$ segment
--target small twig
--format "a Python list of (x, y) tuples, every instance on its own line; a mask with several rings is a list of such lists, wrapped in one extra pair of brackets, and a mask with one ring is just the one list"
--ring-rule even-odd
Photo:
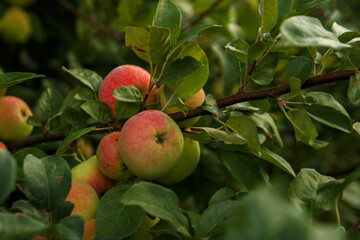
[(204, 11), (201, 15), (188, 25), (184, 27), (181, 31), (181, 33), (185, 32), (191, 28), (192, 27), (203, 21), (203, 19), (217, 8), (217, 7), (221, 2), (221, 0), (215, 0), (212, 5), (210, 5), (208, 9)]
[(360, 220), (358, 220), (352, 227), (348, 229), (349, 234), (350, 233), (355, 231), (356, 230), (360, 227)]

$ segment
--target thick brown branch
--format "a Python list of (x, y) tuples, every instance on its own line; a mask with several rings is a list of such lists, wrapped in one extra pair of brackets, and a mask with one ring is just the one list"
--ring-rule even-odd
[[(241, 91), (233, 95), (216, 100), (218, 105), (221, 108), (237, 103), (260, 99), (275, 98), (287, 93), (290, 91), (288, 84), (284, 84), (271, 88), (250, 92), (243, 92)], [(65, 138), (65, 134), (62, 132), (53, 132), (55, 133), (40, 134), (31, 136), (25, 139), (20, 140), (12, 141), (7, 144), (8, 148), (14, 150), (17, 148), (24, 147), (44, 142), (54, 141), (61, 140)], [(302, 88), (307, 88), (322, 84), (329, 83), (337, 81), (349, 79), (354, 74), (354, 70), (344, 70), (340, 71), (311, 77), (302, 85)], [(200, 107), (195, 109), (188, 112), (186, 117), (182, 112), (178, 112), (168, 115), (176, 121), (181, 121), (190, 118), (198, 116), (212, 114), (205, 110)], [(106, 130), (96, 130), (90, 133), (103, 133), (109, 131), (105, 129)], [(112, 124), (114, 129), (121, 129), (121, 126)], [(101, 124), (97, 124), (96, 127), (106, 127), (105, 125)]]

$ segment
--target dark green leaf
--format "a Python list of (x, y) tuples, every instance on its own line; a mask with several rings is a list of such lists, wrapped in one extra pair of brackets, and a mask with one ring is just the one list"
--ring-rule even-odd
[(279, 155), (273, 152), (266, 148), (263, 148), (261, 151), (261, 159), (263, 159), (273, 164), (291, 175), (295, 177), (296, 175), (293, 169), (289, 163), (283, 158)]
[(48, 223), (48, 218), (45, 212), (40, 210), (36, 208), (27, 200), (18, 200), (12, 204), (11, 207), (12, 210), (18, 210), (23, 213), (24, 213), (25, 216), (29, 216), (46, 224)]
[(184, 42), (193, 38), (199, 37), (199, 33), (207, 29), (217, 27), (223, 27), (220, 25), (206, 23), (204, 24), (197, 25), (193, 27), (192, 28), (181, 35), (178, 40), (178, 43)]
[(241, 62), (246, 64), (247, 62), (248, 54), (248, 50), (250, 46), (248, 43), (243, 40), (239, 39), (228, 43), (225, 47), (225, 49), (235, 53)]
[(89, 127), (87, 128), (86, 128), (71, 132), (70, 134), (66, 136), (62, 143), (57, 150), (57, 154), (61, 153), (61, 152), (75, 140), (86, 134), (95, 129), (97, 128), (93, 127)]
[(85, 220), (80, 216), (76, 215), (73, 216), (69, 216), (62, 219), (61, 219), (59, 223), (55, 225), (56, 228), (58, 232), (60, 232), (62, 238), (72, 240), (82, 240), (84, 229)]
[(175, 60), (175, 61), (168, 64), (164, 71), (163, 75), (160, 79), (157, 85), (158, 86), (169, 83), (176, 83), (177, 85), (181, 84), (182, 79), (189, 75), (193, 73), (203, 65), (193, 57), (189, 56), (185, 56), (184, 58), (180, 58)]
[(38, 102), (40, 110), (44, 117), (48, 118), (58, 113), (63, 101), (63, 96), (57, 91), (53, 89), (48, 88), (43, 91), (43, 92), (39, 99), (39, 102)]
[(229, 118), (226, 123), (228, 125), (234, 130), (241, 136), (247, 140), (251, 148), (255, 150), (257, 153), (260, 152), (260, 143), (257, 130), (256, 128), (256, 124), (250, 118), (246, 117), (237, 117), (235, 118)]
[(156, 12), (152, 24), (159, 27), (164, 27), (170, 29), (171, 45), (173, 45), (176, 41), (180, 34), (181, 20), (181, 13), (180, 9), (176, 6), (172, 0), (160, 0), (158, 4)]
[(247, 102), (240, 102), (242, 103), (238, 103), (231, 105), (227, 106), (226, 109), (232, 111), (234, 110), (245, 111), (255, 112), (260, 110), (260, 108), (256, 107), (255, 107), (251, 105)]
[(360, 134), (360, 122), (355, 122), (353, 125), (353, 129)]
[(115, 106), (115, 110), (117, 113), (117, 119), (127, 119), (131, 117), (140, 111), (141, 107), (141, 104), (139, 103), (132, 103), (126, 102), (116, 101)]
[(0, 204), (4, 202), (11, 192), (14, 190), (16, 178), (16, 163), (14, 159), (7, 150), (1, 149), (0, 150)]
[(360, 37), (360, 32), (352, 31), (340, 25), (335, 22), (334, 22), (331, 29), (334, 33), (339, 39), (341, 42), (346, 43), (355, 38), (356, 38)]
[(105, 103), (101, 101), (97, 100), (91, 100), (84, 102), (81, 106), (81, 108), (86, 112), (93, 118), (97, 121), (103, 123), (107, 123), (110, 113), (110, 107)]
[(301, 85), (308, 79), (311, 74), (313, 70), (313, 63), (310, 59), (303, 56), (299, 56), (301, 57), (297, 57), (291, 61), (288, 65), (286, 69), (286, 77), (288, 84), (290, 80), (292, 76), (301, 80)]
[(349, 85), (348, 89), (347, 94), (348, 97), (351, 102), (358, 102), (356, 101), (360, 100), (360, 74), (356, 74), (350, 77)]
[(192, 127), (192, 130), (196, 133), (192, 134), (185, 134), (185, 135), (202, 143), (210, 143), (214, 141), (221, 141), (225, 143), (225, 144), (229, 144), (242, 145), (248, 143), (247, 140), (240, 136), (238, 133), (234, 132), (228, 133), (222, 130), (217, 129), (208, 127)]
[(272, 70), (259, 70), (261, 71), (256, 71), (254, 75), (252, 76), (252, 80), (257, 84), (262, 86), (266, 86), (270, 84), (273, 80), (274, 71)]
[(78, 68), (68, 69), (64, 67), (63, 66), (62, 70), (68, 73), (76, 79), (80, 81), (94, 92), (97, 93), (100, 86), (103, 80), (96, 72), (86, 69), (82, 69)]
[(99, 204), (96, 217), (96, 230), (98, 235), (102, 235), (118, 237), (122, 239), (127, 237), (133, 234), (140, 225), (144, 218), (145, 213), (140, 207), (136, 206), (128, 206), (124, 205), (121, 201), (122, 196), (130, 187), (126, 185), (120, 185), (115, 187), (114, 187), (107, 191), (100, 201)]
[(44, 75), (32, 73), (24, 72), (7, 72), (9, 73), (4, 73), (0, 74), (0, 89), (10, 87), (31, 79), (37, 78), (41, 78), (45, 77)]
[(283, 143), (278, 129), (274, 120), (269, 113), (263, 112), (258, 112), (260, 113), (255, 113), (250, 116), (251, 119), (255, 122), (256, 126), (262, 129), (269, 138), (274, 139), (278, 146), (283, 147)]
[(147, 182), (143, 182), (134, 185), (124, 193), (121, 197), (121, 203), (128, 205), (134, 205), (140, 207), (144, 210), (151, 215), (170, 222), (178, 232), (186, 236), (190, 235), (188, 231), (188, 222), (187, 218), (183, 215), (179, 206), (179, 201), (175, 193), (169, 189), (161, 186), (160, 185)]
[(314, 1), (309, 1), (303, 4), (295, 11), (297, 15), (304, 15), (316, 8), (329, 1), (327, 0), (312, 0)]
[(24, 161), (24, 190), (27, 197), (37, 208), (46, 210), (48, 211), (53, 209), (60, 205), (65, 199), (71, 187), (71, 177), (70, 168), (66, 161), (62, 158), (60, 156), (54, 155), (40, 159), (28, 154)]
[(291, 122), (293, 125), (295, 132), (295, 136), (297, 141), (301, 141), (306, 144), (309, 144), (310, 141), (315, 139), (318, 135), (317, 131), (310, 118), (308, 114), (305, 109), (302, 109), (298, 110), (294, 110), (289, 112), (288, 115), (291, 120)]
[(306, 46), (327, 47), (337, 49), (348, 48), (352, 45), (341, 43), (335, 35), (324, 28), (319, 20), (319, 19), (307, 16), (295, 16), (285, 20), (280, 28), (281, 32), (282, 39), (281, 40), (285, 46), (289, 46), (308, 47)]
[(264, 42), (262, 41), (257, 41), (248, 48), (248, 62), (251, 62), (255, 60), (259, 60), (263, 55), (266, 49), (266, 46)]
[(37, 148), (31, 147), (27, 147), (29, 148), (24, 148), (19, 150), (14, 153), (14, 158), (16, 159), (17, 165), (17, 181), (24, 181), (23, 167), (23, 163), (25, 158), (28, 154), (32, 154), (34, 156), (38, 158), (42, 158), (47, 156), (47, 154), (43, 151)]
[(212, 197), (210, 198), (208, 206), (210, 206), (209, 207), (218, 203), (222, 201), (228, 200), (232, 200), (236, 195), (236, 192), (232, 189), (227, 187), (223, 187), (214, 193)]
[(248, 191), (252, 191), (258, 186), (267, 182), (267, 175), (263, 169), (256, 162), (251, 159), (246, 155), (242, 153), (232, 152), (221, 150), (217, 150), (217, 154), (220, 160), (227, 169), (235, 179), (246, 187)]
[(260, 0), (258, 3), (258, 9), (262, 18), (261, 27), (261, 32), (264, 33), (269, 32), (276, 26), (278, 17), (278, 1), (276, 0)]
[(292, 9), (294, 0), (278, 0), (278, 17), (277, 22), (279, 23), (285, 15), (286, 16)]
[(213, 114), (220, 114), (221, 111), (220, 110), (217, 104), (215, 97), (210, 94), (206, 94), (204, 104), (203, 102), (202, 108), (207, 111), (212, 113)]
[(57, 223), (61, 221), (64, 218), (70, 216), (74, 208), (74, 204), (73, 203), (69, 201), (66, 201), (62, 203), (57, 207), (53, 210), (51, 211), (51, 215), (52, 221), (53, 223)]
[(323, 58), (321, 68), (322, 66), (322, 70), (333, 67), (337, 64), (341, 63), (342, 61), (342, 60), (336, 53), (332, 53), (327, 55)]
[(23, 240), (30, 239), (36, 235), (45, 231), (47, 227), (47, 225), (40, 221), (34, 219), (30, 217), (17, 215), (13, 214), (4, 213), (0, 213), (0, 239), (5, 240)]

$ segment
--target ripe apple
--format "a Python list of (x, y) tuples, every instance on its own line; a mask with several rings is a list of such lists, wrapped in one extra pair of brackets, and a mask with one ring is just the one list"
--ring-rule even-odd
[(22, 99), (12, 96), (7, 96), (0, 98), (0, 138), (6, 140), (12, 140), (21, 139), (27, 137), (33, 131), (33, 126), (26, 123), (29, 116), (32, 116), (32, 112), (29, 107)]
[(174, 184), (182, 181), (185, 179), (194, 171), (198, 164), (200, 159), (200, 147), (199, 142), (192, 139), (188, 137), (184, 137), (184, 146), (183, 151), (179, 159), (173, 168), (166, 174), (162, 177), (155, 180), (158, 182), (164, 184)]
[(86, 182), (92, 186), (98, 195), (100, 197), (101, 193), (105, 192), (115, 185), (116, 183), (115, 181), (107, 177), (103, 174), (102, 173), (98, 167), (97, 159), (96, 156), (92, 156), (87, 160), (79, 164), (72, 168), (71, 172), (72, 176), (72, 179), (80, 180)]
[(95, 238), (96, 236), (96, 232), (95, 219), (89, 219), (91, 220), (87, 220), (84, 225), (84, 232), (82, 240), (91, 240)]
[(0, 140), (0, 149), (4, 149), (7, 150), (7, 149), (6, 145), (2, 142)]
[[(201, 89), (195, 94), (191, 97), (185, 102), (185, 105), (195, 108), (202, 105), (205, 99), (205, 93), (203, 89)], [(200, 118), (200, 116), (192, 118), (177, 123), (181, 128), (185, 128), (190, 127), (196, 123)], [(168, 100), (165, 95), (163, 86), (159, 90), (160, 94), (159, 92), (160, 103), (163, 108), (166, 104)], [(179, 111), (176, 106), (170, 106), (165, 108), (164, 112), (169, 114), (172, 113), (177, 112)]]
[[(117, 116), (115, 109), (115, 105), (116, 99), (112, 96), (114, 89), (120, 86), (133, 86), (137, 88), (141, 93), (143, 97), (148, 93), (149, 86), (150, 82), (150, 74), (144, 69), (140, 67), (133, 65), (121, 65), (112, 70), (105, 78), (100, 86), (98, 94), (99, 100), (104, 102), (109, 105), (110, 109), (110, 117), (116, 120)], [(151, 97), (150, 102), (154, 102), (155, 96), (155, 95)]]
[(96, 154), (97, 158), (98, 166), (101, 172), (106, 176), (114, 180), (124, 182), (134, 175), (128, 170), (124, 164), (120, 155), (119, 148), (119, 140), (120, 132), (115, 132), (108, 134), (102, 138), (97, 148)]
[(176, 163), (182, 152), (184, 141), (182, 133), (177, 124), (166, 114), (157, 110), (146, 110), (135, 115), (125, 122), (119, 137), (119, 144), (120, 154), (124, 164), (128, 167), (131, 172), (139, 177), (147, 179), (156, 179), (161, 177), (167, 173)]
[(0, 22), (0, 33), (5, 41), (12, 43), (23, 43), (27, 41), (30, 36), (32, 30), (31, 28), (30, 17), (21, 7), (13, 6), (8, 8), (4, 14)]
[(68, 201), (72, 202), (74, 204), (74, 208), (71, 214), (72, 215), (79, 215), (85, 219), (83, 220), (88, 220), (94, 218), (95, 218), (96, 213), (99, 201), (99, 198), (95, 190), (87, 183), (79, 180), (73, 179), (71, 188), (65, 200)]

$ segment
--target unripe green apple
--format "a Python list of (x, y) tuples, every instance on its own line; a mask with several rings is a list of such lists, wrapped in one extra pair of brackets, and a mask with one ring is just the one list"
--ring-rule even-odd
[[(110, 118), (116, 119), (117, 115), (115, 110), (115, 106), (116, 100), (112, 95), (115, 88), (122, 86), (133, 86), (137, 88), (141, 93), (143, 98), (148, 92), (150, 81), (150, 74), (144, 69), (140, 67), (133, 65), (121, 65), (112, 70), (104, 79), (100, 87), (98, 92), (99, 100), (104, 102), (109, 105), (110, 109)], [(153, 95), (149, 101), (151, 103), (155, 102), (156, 97), (153, 93)]]
[(15, 140), (24, 138), (30, 135), (33, 129), (33, 126), (26, 123), (29, 116), (33, 115), (29, 107), (22, 99), (12, 96), (6, 96), (1, 98), (0, 99), (0, 138), (6, 140)]
[(72, 179), (80, 180), (86, 182), (92, 186), (98, 195), (100, 197), (101, 193), (105, 192), (115, 185), (116, 183), (115, 181), (107, 177), (103, 174), (102, 173), (98, 167), (97, 159), (96, 156), (92, 156), (92, 157), (85, 161), (79, 164), (72, 168), (71, 172), (72, 176)]
[[(205, 99), (205, 93), (203, 89), (201, 89), (195, 94), (191, 97), (185, 102), (185, 105), (195, 108), (202, 105)], [(200, 118), (200, 116), (192, 118), (176, 123), (182, 128), (187, 128), (193, 126)], [(163, 86), (159, 90), (160, 94), (159, 92), (160, 103), (163, 108), (166, 104), (168, 100), (165, 95)], [(176, 106), (171, 106), (165, 108), (164, 112), (169, 114), (172, 113), (177, 112), (179, 111)]]
[(200, 158), (200, 147), (199, 142), (192, 139), (188, 137), (184, 137), (184, 148), (182, 153), (179, 159), (176, 164), (167, 174), (160, 178), (155, 180), (158, 182), (164, 184), (174, 184), (182, 181), (188, 177), (196, 168), (199, 162)]
[(30, 36), (32, 30), (31, 27), (30, 18), (26, 12), (22, 8), (15, 6), (8, 8), (0, 22), (0, 33), (5, 41), (12, 43), (23, 43), (27, 41)]
[(115, 132), (108, 134), (102, 138), (97, 148), (96, 154), (97, 158), (98, 166), (101, 172), (107, 177), (117, 181), (124, 182), (134, 175), (128, 170), (124, 164), (120, 155), (119, 148), (119, 140), (120, 132)]
[(84, 225), (84, 232), (82, 240), (93, 240), (96, 236), (96, 232), (95, 219), (89, 219), (91, 220), (87, 220)]
[(68, 201), (72, 202), (74, 204), (74, 208), (71, 214), (72, 215), (80, 215), (84, 220), (88, 220), (94, 218), (95, 218), (96, 213), (99, 201), (99, 198), (95, 190), (87, 183), (83, 181), (77, 180), (73, 179), (75, 180), (72, 180), (72, 185), (70, 191), (67, 196), (65, 200)]
[(146, 179), (156, 179), (161, 177), (167, 173), (176, 163), (182, 152), (184, 141), (182, 132), (174, 120), (164, 113), (157, 110), (147, 110), (137, 114), (126, 121), (120, 133), (119, 142), (120, 155), (124, 163), (132, 173), (139, 177)]

